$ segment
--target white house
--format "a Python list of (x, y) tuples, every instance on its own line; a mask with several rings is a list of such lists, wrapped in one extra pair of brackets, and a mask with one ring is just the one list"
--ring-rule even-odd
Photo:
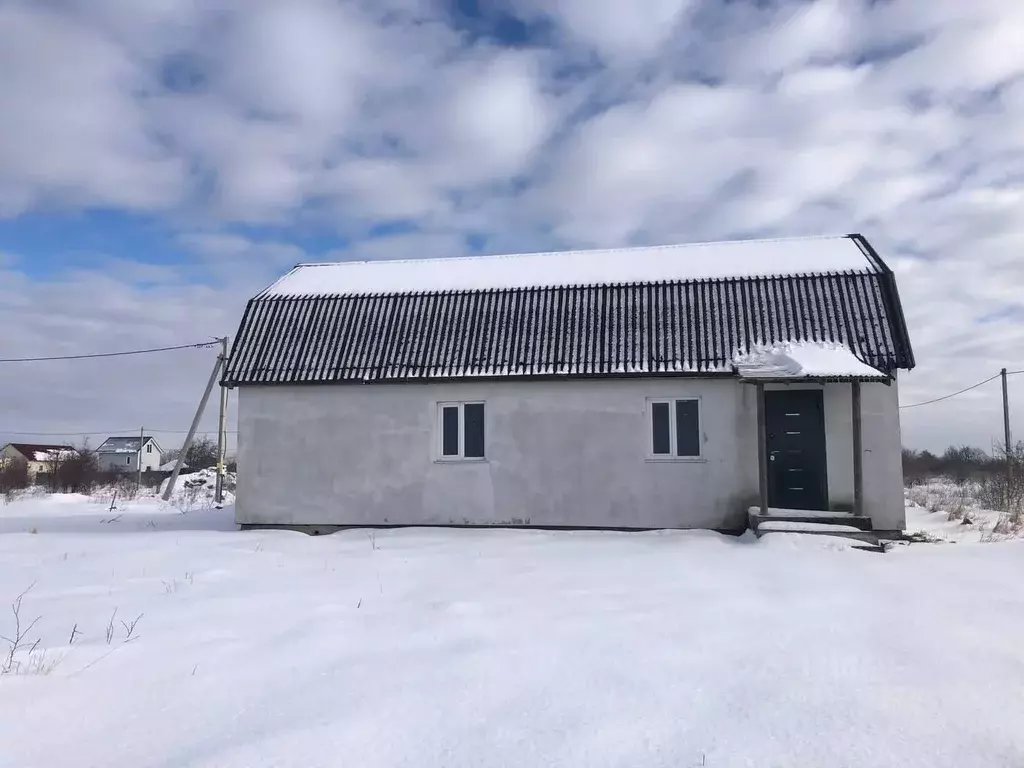
[(893, 274), (862, 235), (840, 237), (738, 242), (525, 255), (300, 265), (248, 302), (222, 382), (239, 390), (237, 522), (247, 527), (286, 526), (317, 532), (363, 525), (459, 525), (743, 529), (749, 507), (853, 513), (867, 527), (888, 531), (904, 529), (897, 372), (915, 364)]
[(159, 469), (161, 462), (161, 448), (155, 439), (149, 436), (141, 437), (137, 435), (124, 437), (110, 437), (97, 448), (96, 452), (102, 469), (116, 470), (127, 472), (137, 472), (141, 463), (143, 473)]

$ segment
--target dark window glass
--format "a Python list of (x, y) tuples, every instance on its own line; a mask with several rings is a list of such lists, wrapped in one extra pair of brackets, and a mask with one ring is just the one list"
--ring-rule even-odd
[(442, 456), (458, 456), (459, 451), (458, 436), (459, 410), (457, 406), (446, 406), (442, 408)]
[(484, 458), (485, 451), (484, 405), (480, 403), (475, 404), (465, 404), (464, 409), (464, 426), (465, 430), (464, 441), (464, 456), (468, 458)]
[(695, 457), (700, 455), (700, 438), (698, 408), (698, 400), (676, 400), (676, 425), (677, 455), (683, 457)]
[(653, 439), (653, 454), (658, 455), (667, 455), (671, 454), (670, 441), (669, 402), (651, 403)]

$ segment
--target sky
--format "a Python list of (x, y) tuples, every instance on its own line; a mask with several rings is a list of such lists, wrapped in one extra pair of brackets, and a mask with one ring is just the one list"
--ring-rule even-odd
[[(104, 352), (198, 342), (235, 333), (246, 298), (301, 261), (456, 255), (858, 232), (865, 234), (896, 271), (918, 364), (898, 385), (907, 406), (961, 389), (1006, 368), (1024, 370), (1024, 97), (1024, 4), (1008, 0), (491, 0), (4, 0), (0, 13), (0, 358)], [(181, 442), (214, 361), (214, 350), (193, 350), (75, 362), (0, 363), (0, 440), (101, 439), (145, 427), (168, 447)], [(901, 411), (905, 445), (936, 450), (957, 442), (989, 447), (1001, 434), (1001, 398), (997, 381), (940, 404)], [(1010, 401), (1024, 438), (1024, 374), (1010, 379)], [(216, 429), (213, 408), (200, 429)]]

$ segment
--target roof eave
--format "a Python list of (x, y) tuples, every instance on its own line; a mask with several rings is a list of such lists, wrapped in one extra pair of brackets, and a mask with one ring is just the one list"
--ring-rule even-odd
[(891, 384), (893, 377), (882, 374), (876, 376), (868, 375), (831, 375), (783, 377), (775, 376), (737, 376), (742, 383), (758, 384), (779, 383), (791, 384), (800, 383), (847, 383), (858, 382)]

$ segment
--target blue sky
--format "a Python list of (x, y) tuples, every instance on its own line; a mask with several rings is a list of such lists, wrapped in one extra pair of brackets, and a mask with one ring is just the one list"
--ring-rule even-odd
[[(451, 0), (225, 0), (214, 5), (176, 0), (11, 0), (0, 6), (0, 97), (0, 288), (0, 357), (159, 346), (233, 332), (246, 297), (297, 261), (425, 256), (863, 231), (897, 270), (920, 367), (901, 381), (901, 399), (907, 404), (961, 388), (1005, 366), (1024, 369), (1024, 301), (1015, 286), (1024, 283), (1024, 149), (1024, 9), (1003, 0), (859, 2), (855, 0), (643, 0)], [(211, 361), (207, 351), (96, 364), (0, 366), (0, 439), (18, 432), (80, 432), (143, 425), (184, 430)], [(905, 441), (934, 448), (966, 440), (986, 447), (999, 432), (998, 391), (983, 388), (943, 405), (904, 412)], [(1011, 395), (1024, 404), (1024, 380)]]

